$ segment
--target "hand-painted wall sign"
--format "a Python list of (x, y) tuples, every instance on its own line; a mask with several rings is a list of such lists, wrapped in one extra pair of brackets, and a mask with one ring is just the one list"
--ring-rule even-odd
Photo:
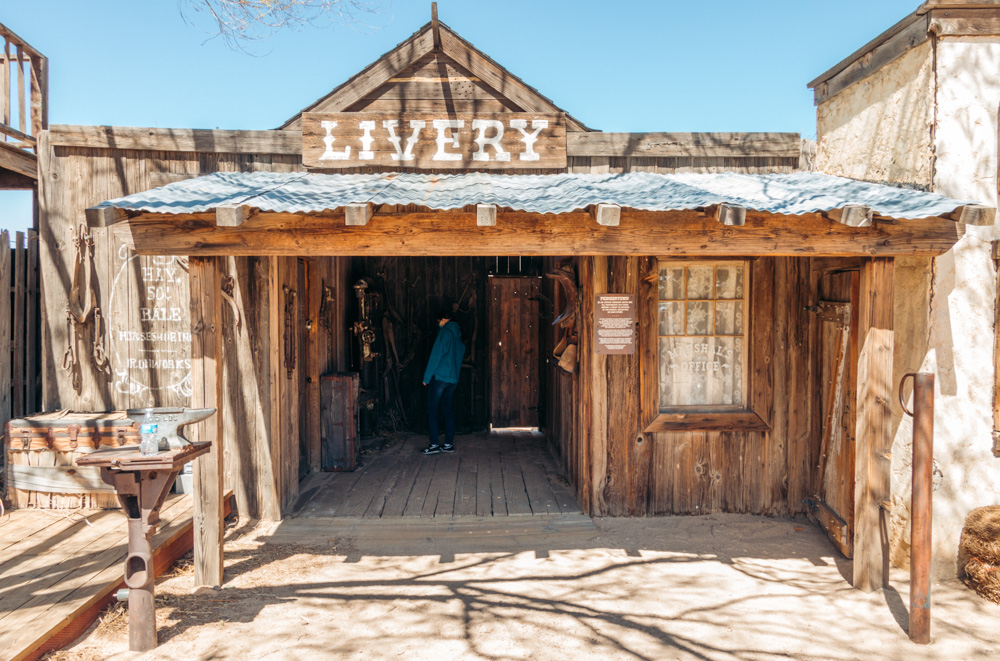
[(390, 166), (433, 170), (456, 169), (562, 169), (567, 166), (565, 118), (559, 114), (513, 113), (472, 114), (395, 113), (303, 113), (303, 162), (306, 167), (328, 169), (373, 166)]
[(595, 303), (594, 350), (596, 354), (634, 354), (636, 349), (636, 307), (635, 296), (630, 294), (597, 294)]

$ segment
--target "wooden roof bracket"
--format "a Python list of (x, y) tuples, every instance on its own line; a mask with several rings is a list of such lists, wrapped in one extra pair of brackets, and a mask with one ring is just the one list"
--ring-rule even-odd
[(111, 206), (97, 206), (85, 209), (85, 216), (89, 227), (94, 228), (107, 227), (124, 222), (135, 216), (139, 215), (141, 212), (127, 210)]
[(617, 226), (620, 224), (621, 210), (621, 206), (613, 204), (607, 204), (602, 203), (589, 206), (588, 210), (591, 216), (596, 220), (599, 225), (606, 226)]
[(497, 206), (494, 204), (477, 204), (477, 226), (485, 227), (486, 226), (495, 226), (497, 219)]
[(747, 208), (740, 205), (726, 203), (708, 206), (701, 210), (706, 217), (711, 217), (720, 223), (727, 226), (741, 226), (745, 225)]
[(373, 203), (365, 203), (349, 204), (345, 205), (345, 218), (347, 226), (363, 226), (367, 225), (373, 214)]
[(957, 208), (953, 213), (948, 215), (947, 217), (959, 223), (976, 226), (993, 226), (996, 216), (996, 208), (983, 205), (966, 205)]
[(872, 208), (864, 205), (848, 204), (841, 208), (828, 210), (823, 215), (835, 222), (852, 227), (871, 227), (874, 217), (874, 212)]
[(256, 209), (247, 205), (243, 205), (227, 204), (216, 207), (216, 225), (220, 227), (238, 227), (242, 225), (251, 217), (256, 213)]

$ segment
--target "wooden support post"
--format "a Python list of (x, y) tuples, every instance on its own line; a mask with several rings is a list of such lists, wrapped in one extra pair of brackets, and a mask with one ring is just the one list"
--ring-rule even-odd
[(2, 93), (2, 116), (0, 119), (4, 125), (10, 126), (11, 106), (10, 102), (11, 96), (12, 82), (10, 76), (10, 59), (11, 61), (10, 41), (5, 38), (4, 43), (3, 71), (0, 75), (0, 93)]
[(890, 462), (885, 458), (892, 445), (892, 417), (891, 406), (893, 358), (893, 259), (877, 257), (862, 259), (860, 277), (859, 316), (859, 349), (858, 353), (855, 462), (855, 503), (854, 586), (866, 592), (880, 590), (888, 576), (888, 513), (882, 510), (880, 502), (889, 500)]
[(25, 356), (26, 414), (33, 414), (40, 411), (38, 396), (40, 389), (40, 379), (38, 355), (39, 348), (38, 335), (38, 327), (40, 307), (39, 264), (39, 243), (37, 231), (28, 229), (27, 234), (27, 253), (25, 333)]
[[(11, 381), (11, 314), (6, 313), (0, 315), (0, 431), (5, 429), (4, 425), (10, 419), (12, 386)], [(0, 230), (0, 291), (5, 296), (0, 301), (2, 305), (9, 305), (11, 286), (11, 255), (9, 233), (5, 230)]]
[(366, 204), (349, 204), (345, 206), (345, 211), (346, 225), (351, 226), (362, 226), (367, 225), (372, 215), (372, 204), (364, 203)]
[(14, 268), (12, 280), (14, 300), (13, 311), (13, 346), (12, 369), (13, 375), (12, 418), (19, 418), (25, 415), (25, 402), (26, 382), (25, 375), (26, 331), (26, 288), (27, 256), (25, 236), (23, 232), (16, 232), (15, 237), (15, 247), (13, 264)]
[(223, 403), (222, 382), (222, 302), (219, 257), (191, 257), (189, 261), (190, 315), (192, 334), (191, 361), (192, 394), (191, 408), (217, 408), (216, 414), (195, 426), (192, 441), (212, 441), (211, 451), (195, 460), (194, 470), (194, 549), (195, 581), (197, 585), (221, 586), (223, 579), (223, 534), (224, 530), (223, 493), (223, 413), (220, 409)]
[(252, 214), (253, 209), (246, 205), (221, 205), (216, 208), (216, 222), (218, 227), (238, 227), (247, 221)]
[[(591, 448), (592, 454), (590, 458), (592, 474), (591, 481), (591, 515), (600, 516), (605, 513), (604, 490), (608, 480), (608, 355), (595, 353), (593, 341), (585, 349), (591, 352), (590, 361), (591, 371), (589, 375), (591, 392)], [(592, 290), (591, 299), (596, 301), (596, 295), (608, 292), (608, 272), (609, 262), (606, 256), (588, 257), (593, 265), (592, 272)], [(580, 335), (586, 334), (592, 336), (594, 331), (596, 311), (591, 303), (588, 314), (578, 328)]]
[(598, 204), (591, 208), (591, 214), (600, 225), (605, 226), (616, 226), (620, 225), (621, 209), (620, 205), (608, 204)]
[(18, 121), (20, 133), (25, 133), (29, 130), (27, 121), (28, 107), (25, 90), (24, 58), (23, 47), (21, 44), (16, 44), (16, 64), (18, 88)]
[(497, 206), (492, 204), (477, 204), (477, 226), (495, 226), (497, 219)]

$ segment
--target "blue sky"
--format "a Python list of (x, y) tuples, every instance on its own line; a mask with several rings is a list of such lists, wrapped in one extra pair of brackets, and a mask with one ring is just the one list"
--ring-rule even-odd
[[(806, 83), (918, 7), (918, 0), (699, 0), (694, 2), (621, 0), (438, 0), (440, 20), (591, 128), (607, 131), (791, 131), (815, 137), (815, 110)], [(50, 63), (50, 123), (243, 129), (272, 129), (385, 53), (430, 19), (430, 0), (373, 0), (382, 12), (361, 17), (364, 24), (286, 31), (252, 47), (254, 55), (236, 51), (180, 17), (177, 0), (35, 0), (3, 3), (0, 21), (48, 56)], [(0, 228), (22, 229), (30, 224), (30, 194), (0, 191)]]

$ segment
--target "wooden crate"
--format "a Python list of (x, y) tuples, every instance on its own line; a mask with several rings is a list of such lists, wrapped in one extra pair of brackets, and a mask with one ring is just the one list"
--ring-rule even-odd
[(84, 413), (61, 411), (11, 420), (5, 426), (4, 446), (6, 455), (5, 494), (14, 507), (50, 509), (117, 508), (119, 504), (113, 489), (101, 480), (99, 469), (76, 466), (76, 458), (90, 453), (99, 447), (139, 443), (138, 425), (123, 412), (101, 413)]
[(359, 375), (355, 373), (334, 373), (320, 376), (321, 415), (321, 466), (324, 471), (353, 471), (356, 467), (356, 458), (358, 447), (358, 411)]

